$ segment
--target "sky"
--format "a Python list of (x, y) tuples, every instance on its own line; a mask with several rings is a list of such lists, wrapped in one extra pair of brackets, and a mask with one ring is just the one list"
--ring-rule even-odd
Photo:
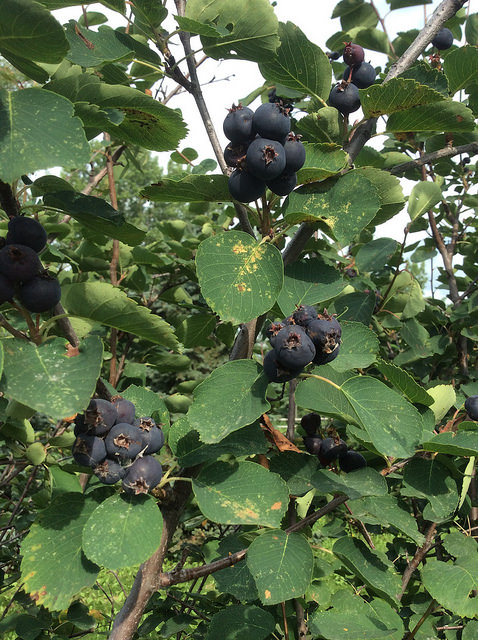
[[(222, 131), (222, 123), (227, 113), (227, 108), (236, 103), (263, 84), (263, 79), (255, 63), (231, 60), (216, 61), (209, 59), (198, 68), (203, 88), (203, 93), (220, 140), (224, 148), (228, 142)], [(338, 0), (276, 0), (275, 13), (281, 22), (291, 21), (299, 27), (311, 41), (327, 51), (325, 42), (334, 33), (340, 30), (340, 20), (330, 18)], [(189, 129), (189, 134), (180, 144), (180, 148), (193, 147), (200, 153), (197, 162), (214, 155), (193, 98), (185, 92), (180, 92), (168, 104), (171, 108), (180, 108)], [(441, 0), (433, 0), (432, 4), (410, 7), (389, 12), (390, 5), (384, 0), (375, 0), (375, 5), (384, 21), (391, 40), (400, 31), (423, 27), (426, 15), (430, 16)], [(406, 208), (391, 221), (377, 228), (376, 236), (389, 236), (402, 243), (404, 229), (409, 220)], [(88, 5), (88, 11), (99, 11), (107, 15), (111, 20), (108, 24), (113, 27), (125, 24), (123, 17), (99, 4)], [(81, 7), (74, 7), (53, 12), (61, 23), (71, 19), (78, 19), (81, 14)], [(387, 56), (373, 51), (366, 51), (366, 60), (375, 66), (384, 65)], [(171, 14), (163, 23), (165, 28), (171, 31), (177, 27), (174, 17), (174, 4), (172, 0), (166, 4)], [(183, 55), (178, 39), (171, 41), (171, 49), (177, 60)], [(166, 166), (171, 152), (158, 154), (159, 164)], [(408, 195), (413, 184), (401, 178), (404, 193)], [(477, 10), (478, 0), (469, 0), (467, 5), (471, 13)], [(369, 143), (380, 149), (384, 138), (378, 137)], [(200, 49), (200, 41), (198, 36), (192, 38), (192, 48)], [(250, 105), (253, 110), (261, 103), (259, 98)], [(353, 114), (354, 119), (360, 119), (363, 115), (359, 111)], [(409, 237), (409, 241), (418, 240), (423, 234)], [(184, 62), (181, 69), (187, 70)], [(170, 89), (176, 86), (171, 82)]]

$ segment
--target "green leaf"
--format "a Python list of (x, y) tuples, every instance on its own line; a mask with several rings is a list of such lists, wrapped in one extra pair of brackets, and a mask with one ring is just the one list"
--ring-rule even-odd
[(321, 191), (300, 193), (295, 191), (290, 195), (287, 201), (284, 214), (286, 221), (290, 223), (303, 222), (316, 222), (322, 219), (327, 223), (339, 243), (343, 246), (347, 245), (376, 215), (381, 205), (380, 199), (377, 190), (370, 180), (356, 171), (350, 171), (340, 178), (324, 192), (324, 185), (320, 186)]
[[(191, 427), (199, 432), (202, 441), (206, 443), (218, 443), (230, 433), (250, 424), (268, 410), (270, 406), (265, 397), (268, 382), (262, 372), (262, 367), (256, 362), (252, 360), (238, 360), (228, 362), (216, 368), (193, 392), (194, 401), (189, 410), (187, 416)], [(227, 420), (224, 420), (224, 398), (227, 398)]]
[(359, 423), (358, 418), (351, 404), (340, 388), (340, 385), (348, 378), (353, 376), (353, 374), (340, 374), (332, 369), (330, 365), (325, 365), (311, 370), (311, 375), (319, 375), (325, 379), (320, 379), (310, 377), (298, 384), (296, 391), (296, 401), (299, 406), (319, 413), (336, 417), (346, 422), (357, 424)]
[(222, 37), (221, 31), (216, 28), (213, 24), (206, 24), (190, 18), (182, 16), (174, 16), (174, 17), (182, 31), (209, 37), (214, 38)]
[(124, 494), (116, 494), (103, 501), (91, 514), (83, 529), (82, 540), (83, 549), (87, 557), (97, 564), (113, 570), (138, 564), (147, 560), (159, 546), (161, 539), (163, 521), (161, 513), (154, 498), (148, 495), (138, 496), (132, 496)]
[(263, 431), (257, 423), (245, 426), (226, 436), (220, 443), (208, 445), (200, 441), (199, 433), (191, 428), (186, 417), (182, 417), (173, 423), (168, 435), (168, 443), (180, 465), (186, 467), (195, 466), (209, 460), (216, 460), (222, 455), (227, 454), (233, 451), (236, 457), (267, 452), (267, 444)]
[(135, 17), (134, 26), (135, 32), (142, 33), (154, 40), (156, 39), (159, 31), (161, 31), (161, 24), (168, 14), (168, 10), (160, 3), (155, 2), (155, 0), (135, 0), (134, 4), (130, 6)]
[(179, 339), (186, 349), (201, 346), (211, 347), (214, 344), (210, 337), (216, 326), (217, 321), (216, 317), (210, 314), (196, 314), (184, 319), (176, 328), (176, 332)]
[(391, 10), (420, 5), (432, 4), (432, 0), (391, 0)]
[[(115, 31), (108, 27), (100, 27), (97, 32), (81, 26), (76, 21), (70, 20), (65, 31), (70, 47), (67, 58), (71, 62), (82, 67), (89, 68), (98, 67), (109, 62), (114, 62), (126, 58), (132, 58), (133, 50), (124, 44), (117, 36)], [(78, 32), (83, 36), (79, 37)], [(86, 45), (86, 41), (91, 44)]]
[(179, 142), (187, 133), (186, 125), (177, 111), (163, 105), (155, 99), (136, 89), (126, 86), (101, 82), (97, 76), (91, 73), (81, 73), (81, 69), (74, 67), (68, 76), (52, 81), (48, 86), (48, 90), (62, 95), (74, 102), (78, 113), (88, 128), (89, 138), (95, 137), (104, 130), (114, 139), (156, 151), (165, 151), (176, 148)]
[(446, 468), (436, 460), (412, 459), (405, 468), (401, 493), (404, 496), (416, 497), (428, 500), (430, 504), (424, 511), (424, 518), (435, 521), (444, 521), (454, 512), (458, 502), (458, 496), (456, 484)]
[(80, 120), (73, 116), (73, 105), (66, 99), (39, 88), (28, 88), (12, 92), (0, 89), (0, 173), (4, 181), (9, 182), (18, 179), (21, 175), (56, 166), (60, 166), (68, 168), (77, 167), (87, 163), (90, 157), (90, 150)]
[[(253, 578), (250, 572), (246, 562), (239, 562), (236, 564), (216, 572), (213, 575), (218, 589), (222, 592), (231, 594), (239, 600), (243, 601), (254, 601), (258, 599), (257, 589)], [(222, 558), (239, 551), (247, 547), (249, 543), (237, 535), (231, 535), (222, 539), (218, 546), (216, 559)]]
[(478, 587), (477, 573), (478, 567), (476, 561), (470, 566), (455, 565), (430, 558), (421, 570), (421, 575), (424, 586), (433, 598), (444, 607), (450, 610), (456, 615), (466, 617), (475, 617), (478, 613), (478, 603), (475, 598), (470, 598), (470, 593)]
[(371, 181), (374, 186), (378, 191), (381, 202), (380, 209), (371, 224), (375, 225), (381, 224), (391, 218), (403, 209), (404, 198), (400, 182), (396, 176), (392, 176), (389, 172), (370, 167), (364, 167), (356, 170), (356, 172), (364, 176)]
[(297, 175), (298, 184), (320, 181), (337, 174), (347, 166), (347, 157), (344, 151), (338, 145), (326, 143), (320, 144), (310, 144), (305, 143), (306, 155), (306, 159), (304, 165), (299, 171)]
[(461, 640), (474, 640), (478, 635), (478, 620), (469, 620), (466, 625), (463, 631)]
[(342, 325), (342, 342), (339, 355), (331, 364), (332, 368), (340, 372), (344, 372), (356, 368), (365, 368), (375, 362), (379, 346), (378, 338), (374, 332), (359, 322), (344, 322)]
[(417, 383), (408, 372), (402, 369), (393, 363), (389, 363), (382, 360), (378, 360), (376, 365), (379, 370), (393, 386), (407, 397), (410, 402), (428, 406), (432, 405), (434, 401), (433, 397), (428, 394), (426, 390)]
[(414, 185), (409, 197), (408, 208), (408, 212), (411, 220), (415, 220), (415, 219), (431, 209), (439, 202), (442, 200), (443, 196), (440, 186), (435, 182), (429, 182), (421, 181)]
[(332, 309), (334, 313), (338, 314), (340, 321), (355, 321), (360, 322), (368, 326), (371, 322), (373, 313), (377, 302), (375, 293), (372, 290), (367, 293), (356, 292), (344, 295), (334, 301)]
[(370, 640), (377, 638), (388, 637), (393, 640), (403, 637), (403, 624), (400, 617), (391, 606), (381, 599), (373, 599), (369, 602), (365, 601), (360, 597), (347, 591), (338, 591), (333, 598), (334, 607), (326, 611), (317, 610), (309, 618), (310, 631), (315, 635), (319, 635), (327, 640)]
[(451, 95), (468, 86), (477, 80), (478, 76), (478, 50), (476, 46), (467, 45), (449, 52), (443, 62), (443, 70), (448, 80), (449, 90)]
[(360, 420), (361, 424), (367, 433), (376, 449), (384, 455), (403, 458), (413, 455), (420, 441), (423, 427), (421, 417), (417, 409), (397, 393), (375, 378), (361, 376), (357, 376), (346, 381), (341, 388)]
[(366, 117), (378, 117), (385, 114), (392, 114), (396, 112), (400, 112), (421, 105), (429, 105), (446, 99), (443, 95), (426, 85), (421, 85), (413, 79), (398, 78), (394, 78), (382, 84), (375, 84), (366, 89), (359, 90), (362, 108)]
[(277, 248), (266, 242), (258, 242), (249, 234), (238, 231), (230, 231), (206, 238), (199, 246), (196, 255), (196, 268), (202, 295), (212, 310), (220, 316), (223, 321), (229, 321), (235, 324), (248, 321), (266, 312), (274, 305), (283, 285), (283, 264), (281, 254)]
[(306, 116), (297, 121), (296, 128), (297, 132), (303, 135), (308, 142), (319, 143), (339, 143), (341, 138), (343, 126), (341, 113), (333, 107), (323, 107), (317, 111)]
[[(75, 492), (61, 495), (45, 509), (39, 512), (37, 520), (33, 525), (21, 545), (22, 560), (21, 571), (24, 590), (33, 598), (38, 606), (42, 605), (49, 609), (60, 610), (67, 608), (72, 597), (84, 587), (89, 587), (93, 585), (100, 569), (85, 557), (81, 547), (81, 536), (83, 527), (92, 512), (97, 506), (97, 502)], [(57, 578), (61, 575), (61, 581)]]
[(466, 21), (465, 30), (465, 34), (468, 45), (478, 45), (478, 13), (475, 13), (468, 16)]
[(395, 571), (394, 565), (388, 559), (384, 553), (368, 548), (361, 539), (345, 536), (338, 539), (333, 547), (333, 551), (347, 567), (353, 573), (373, 591), (381, 597), (395, 605), (397, 604), (396, 596), (400, 593), (401, 583), (400, 577)]
[(168, 427), (170, 423), (169, 412), (163, 399), (159, 397), (157, 393), (143, 387), (131, 385), (121, 392), (122, 397), (132, 402), (135, 406), (137, 417), (152, 417), (158, 423), (161, 428)]
[(291, 314), (298, 305), (314, 305), (339, 295), (344, 288), (345, 284), (338, 270), (319, 259), (305, 259), (287, 266), (285, 269), (284, 284), (278, 297), (277, 302), (284, 316)]
[(222, 175), (189, 175), (180, 179), (164, 179), (142, 190), (141, 195), (150, 200), (157, 202), (216, 202), (231, 201), (232, 197), (229, 191), (226, 177)]
[(2, 0), (2, 13), (0, 23), (0, 52), (4, 50), (19, 57), (39, 62), (52, 63), (60, 63), (68, 50), (68, 44), (62, 27), (49, 11), (39, 4), (30, 0)]
[(6, 60), (23, 74), (39, 83), (44, 83), (49, 79), (49, 75), (42, 67), (27, 59), (13, 54), (5, 50), (0, 49), (1, 53)]
[(373, 272), (380, 271), (389, 261), (396, 251), (399, 245), (396, 240), (384, 237), (375, 239), (361, 246), (356, 256), (355, 264), (360, 272)]
[(449, 89), (447, 79), (443, 72), (437, 69), (432, 67), (425, 61), (420, 61), (404, 72), (400, 76), (401, 78), (412, 79), (422, 85), (426, 85), (448, 97)]
[(275, 630), (275, 620), (272, 614), (254, 605), (238, 605), (227, 606), (214, 615), (208, 623), (207, 628), (206, 640), (242, 640), (246, 637), (250, 640), (263, 640), (269, 637), (271, 633)]
[(261, 602), (266, 605), (273, 605), (294, 598), (301, 597), (305, 592), (311, 580), (314, 560), (312, 550), (307, 541), (301, 534), (295, 533), (287, 534), (281, 530), (273, 530), (265, 533), (254, 540), (249, 548), (247, 556), (247, 564), (255, 580)]
[(223, 524), (236, 524), (259, 525), (274, 527), (278, 527), (287, 508), (289, 499), (289, 494), (287, 486), (280, 476), (267, 470), (260, 465), (252, 462), (214, 462), (205, 467), (193, 481), (193, 490), (201, 512), (209, 519), (215, 522)]
[(382, 496), (386, 495), (388, 490), (385, 478), (375, 470), (370, 468), (364, 468), (345, 474), (336, 474), (327, 469), (319, 469), (314, 475), (312, 479), (312, 484), (321, 495), (340, 492), (346, 495), (352, 500), (366, 496)]
[(438, 103), (414, 107), (410, 109), (392, 114), (388, 119), (386, 129), (389, 132), (416, 131), (414, 132), (429, 131), (462, 132), (470, 132), (474, 130), (474, 117), (472, 111), (461, 103), (449, 100)]
[(275, 57), (269, 56), (258, 61), (261, 74), (270, 81), (293, 89), (304, 94), (324, 99), (329, 95), (332, 76), (330, 61), (320, 47), (310, 42), (303, 32), (293, 23), (289, 22), (279, 24), (279, 35), (281, 43)]
[[(38, 412), (41, 412), (56, 420), (71, 416), (84, 410), (92, 397), (101, 368), (103, 351), (101, 339), (97, 336), (88, 336), (80, 345), (78, 355), (69, 355), (66, 348), (66, 339), (54, 338), (38, 346), (26, 341), (15, 339), (4, 339), (5, 358), (4, 373), (1, 383), (2, 390), (6, 397), (28, 404)], [(28, 376), (24, 375), (28, 370)]]
[(438, 385), (428, 389), (427, 392), (434, 400), (433, 404), (429, 405), (433, 412), (437, 423), (442, 420), (449, 410), (456, 403), (456, 393), (452, 385)]
[(201, 36), (205, 54), (215, 59), (226, 58), (236, 58), (260, 62), (268, 58), (275, 53), (280, 43), (278, 35), (278, 22), (273, 9), (267, 0), (250, 0), (246, 3), (237, 4), (236, 0), (211, 0), (205, 4), (202, 0), (189, 0), (186, 7), (185, 17), (214, 26), (224, 34), (220, 37)]
[(298, 496), (302, 496), (314, 488), (312, 481), (312, 477), (317, 470), (318, 464), (316, 457), (293, 451), (284, 451), (270, 458), (270, 470), (279, 475), (287, 484), (291, 495)]
[(413, 540), (417, 545), (421, 546), (426, 538), (419, 532), (416, 519), (405, 509), (400, 506), (396, 498), (391, 495), (384, 495), (382, 496), (364, 497), (348, 503), (352, 511), (354, 517), (359, 519), (367, 524), (375, 525), (379, 524), (384, 527), (393, 527), (397, 529)]
[(457, 432), (446, 432), (440, 433), (422, 445), (424, 450), (459, 456), (478, 456), (478, 432), (472, 431), (459, 431)]
[(93, 320), (101, 323), (133, 334), (157, 344), (163, 345), (169, 348), (177, 348), (178, 344), (171, 327), (159, 316), (128, 298), (122, 290), (106, 282), (88, 282), (66, 285), (62, 290), (62, 304), (72, 315)]

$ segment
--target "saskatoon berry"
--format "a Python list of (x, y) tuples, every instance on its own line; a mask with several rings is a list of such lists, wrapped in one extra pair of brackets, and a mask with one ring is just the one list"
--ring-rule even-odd
[(163, 431), (158, 427), (153, 419), (149, 417), (144, 417), (136, 420), (134, 424), (139, 427), (142, 433), (142, 438), (143, 450), (145, 446), (146, 448), (143, 452), (148, 455), (159, 451), (163, 447), (165, 440)]
[(320, 452), (320, 458), (322, 463), (327, 464), (337, 459), (338, 456), (347, 452), (347, 447), (346, 443), (342, 440), (338, 438), (328, 437), (323, 440), (321, 445)]
[(328, 52), (326, 55), (328, 56), (329, 60), (337, 60), (340, 58), (341, 54), (340, 52), (335, 51), (333, 52)]
[(347, 473), (363, 468), (367, 466), (366, 461), (362, 454), (353, 450), (349, 450), (344, 453), (338, 455), (339, 463), (342, 470)]
[(98, 479), (104, 484), (110, 485), (116, 483), (124, 478), (127, 470), (117, 462), (108, 458), (107, 458), (101, 463), (95, 467), (94, 472)]
[(267, 102), (259, 106), (255, 112), (253, 118), (253, 131), (263, 138), (279, 141), (284, 141), (290, 130), (290, 124), (289, 109), (284, 107), (280, 102)]
[(135, 419), (135, 408), (134, 403), (130, 401), (125, 399), (120, 396), (114, 396), (111, 400), (117, 411), (117, 415), (116, 424), (120, 423), (124, 423), (133, 424)]
[(239, 105), (237, 106), (233, 105), (225, 119), (223, 125), (224, 134), (234, 145), (244, 143), (250, 140), (252, 136), (252, 122), (254, 113), (250, 108)]
[(262, 196), (265, 191), (265, 183), (246, 171), (241, 169), (236, 169), (230, 176), (228, 182), (228, 187), (230, 192), (234, 199), (244, 203), (253, 201)]
[(118, 416), (116, 408), (112, 403), (104, 399), (92, 399), (89, 404), (85, 412), (84, 418), (84, 422), (88, 430), (99, 436), (107, 433), (115, 423), (117, 420)]
[(276, 140), (258, 137), (249, 146), (246, 155), (246, 162), (249, 172), (259, 180), (270, 181), (278, 177), (285, 169), (286, 160), (284, 147)]
[(273, 180), (267, 182), (267, 187), (275, 194), (281, 196), (285, 196), (292, 192), (297, 184), (297, 177), (296, 173), (289, 173), (285, 172)]
[(375, 82), (376, 76), (375, 68), (370, 63), (362, 62), (361, 64), (355, 67), (347, 67), (343, 75), (343, 79), (348, 82), (352, 68), (351, 82), (360, 89), (364, 89), (367, 88)]
[(478, 421), (478, 395), (474, 395), (467, 398), (465, 402), (465, 409), (471, 419), (471, 420)]
[(276, 336), (274, 348), (277, 354), (279, 362), (287, 369), (292, 370), (301, 369), (311, 362), (315, 356), (315, 346), (302, 327), (291, 325), (285, 327)]
[(57, 279), (44, 272), (31, 279), (20, 287), (18, 294), (18, 298), (22, 305), (30, 312), (39, 313), (45, 312), (53, 308), (61, 300), (61, 288)]
[(307, 325), (307, 333), (315, 345), (317, 353), (321, 355), (325, 355), (330, 354), (335, 351), (340, 343), (341, 333), (341, 327), (338, 321), (335, 317), (331, 316), (325, 311)]
[(284, 328), (284, 324), (280, 322), (273, 322), (268, 328), (266, 332), (267, 337), (268, 337), (272, 347), (276, 346), (275, 345), (275, 338), (279, 331)]
[(15, 290), (14, 286), (10, 280), (4, 275), (0, 273), (0, 304), (3, 304), (4, 302), (11, 301), (15, 294)]
[(312, 362), (318, 366), (326, 364), (332, 361), (339, 355), (340, 351), (340, 345), (341, 344), (337, 343), (334, 349), (330, 353), (326, 353), (318, 351), (317, 350), (316, 355)]
[(36, 219), (19, 216), (17, 216), (9, 220), (8, 227), (8, 231), (6, 237), (6, 244), (19, 244), (27, 246), (31, 248), (38, 253), (45, 247), (47, 240), (47, 234), (43, 226)]
[(248, 145), (246, 144), (242, 144), (234, 145), (231, 143), (226, 146), (224, 153), (224, 160), (228, 166), (236, 168), (238, 165), (240, 160), (245, 157)]
[(153, 456), (144, 456), (134, 461), (123, 480), (123, 487), (126, 492), (134, 495), (145, 494), (160, 483), (162, 476), (162, 468), (160, 463)]
[(360, 99), (358, 89), (356, 85), (351, 83), (349, 84), (342, 82), (333, 87), (329, 95), (329, 104), (334, 107), (344, 115), (347, 115), (359, 109), (360, 107)]
[(315, 413), (311, 413), (304, 415), (301, 419), (301, 425), (308, 435), (309, 436), (316, 434), (321, 425), (321, 418), (319, 414)]
[(349, 42), (345, 44), (345, 48), (343, 54), (343, 59), (346, 64), (350, 66), (355, 66), (359, 64), (364, 61), (365, 52), (363, 48), (359, 45)]
[(320, 451), (322, 442), (321, 436), (314, 434), (313, 435), (309, 435), (303, 438), (304, 445), (307, 452), (313, 455), (318, 455)]
[(141, 430), (137, 427), (127, 423), (119, 423), (112, 427), (105, 439), (106, 450), (108, 455), (113, 458), (118, 457), (126, 459), (133, 459), (143, 450), (142, 434)]
[(106, 453), (105, 442), (97, 436), (85, 434), (79, 434), (73, 444), (72, 453), (74, 459), (79, 465), (94, 468), (106, 458)]
[(12, 283), (25, 282), (32, 279), (42, 271), (42, 266), (37, 254), (31, 247), (19, 244), (10, 244), (0, 249), (0, 272), (8, 278)]
[(289, 173), (296, 172), (301, 169), (305, 162), (306, 154), (305, 146), (303, 144), (300, 140), (300, 136), (297, 136), (290, 132), (283, 146), (286, 154), (286, 164), (285, 171)]
[(294, 311), (293, 316), (295, 323), (302, 326), (306, 326), (313, 320), (317, 319), (318, 315), (315, 307), (308, 305), (301, 305)]
[(453, 43), (454, 38), (452, 32), (447, 28), (442, 28), (437, 34), (432, 41), (431, 44), (439, 50), (445, 50), (451, 47)]
[(265, 355), (263, 364), (265, 376), (272, 382), (284, 383), (289, 381), (298, 376), (302, 372), (302, 368), (294, 370), (287, 370), (279, 361), (275, 350), (271, 350)]

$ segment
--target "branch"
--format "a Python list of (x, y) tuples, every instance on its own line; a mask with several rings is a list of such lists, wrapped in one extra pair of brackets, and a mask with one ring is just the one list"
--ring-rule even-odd
[(73, 347), (79, 346), (79, 340), (68, 317), (65, 318), (66, 312), (61, 303), (58, 303), (53, 309), (54, 316), (61, 316), (55, 321), (60, 329)]
[(402, 588), (400, 594), (397, 595), (398, 600), (401, 600), (405, 592), (414, 571), (423, 560), (430, 549), (432, 545), (436, 530), (437, 525), (436, 523), (432, 523), (427, 531), (424, 544), (418, 549), (413, 558), (403, 573), (402, 582)]
[(410, 169), (416, 168), (426, 164), (430, 164), (440, 159), (454, 156), (466, 153), (474, 154), (478, 153), (478, 142), (473, 142), (468, 144), (462, 145), (456, 147), (452, 146), (446, 147), (435, 152), (421, 155), (421, 157), (411, 161), (397, 165), (389, 169), (390, 173), (394, 175), (406, 172)]
[(12, 190), (11, 185), (0, 180), (0, 204), (1, 208), (5, 211), (10, 218), (16, 216), (20, 214), (20, 207), (19, 203)]

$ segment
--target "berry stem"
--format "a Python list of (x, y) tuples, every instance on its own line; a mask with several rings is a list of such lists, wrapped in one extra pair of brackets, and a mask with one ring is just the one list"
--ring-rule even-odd
[(320, 380), (325, 382), (336, 388), (336, 389), (341, 391), (341, 387), (335, 383), (328, 379), (322, 376), (315, 374), (300, 374), (299, 378), (312, 378)]

